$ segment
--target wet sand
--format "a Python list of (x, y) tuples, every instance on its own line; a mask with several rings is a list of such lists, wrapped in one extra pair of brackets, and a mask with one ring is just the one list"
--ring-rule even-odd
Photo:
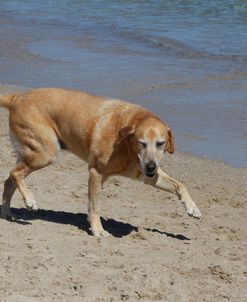
[[(88, 174), (86, 164), (68, 152), (62, 152), (54, 165), (30, 176), (27, 181), (37, 199), (40, 209), (33, 213), (26, 209), (19, 193), (15, 194), (12, 203), (13, 212), (21, 220), (17, 222), (0, 221), (0, 247), (1, 251), (0, 266), (0, 298), (1, 302), (80, 301), (148, 301), (191, 302), (206, 301), (210, 302), (229, 301), (245, 302), (247, 298), (247, 169), (236, 168), (217, 162), (198, 158), (178, 152), (174, 155), (165, 157), (162, 166), (171, 175), (185, 182), (203, 215), (202, 219), (198, 220), (188, 217), (179, 201), (172, 195), (123, 178), (112, 178), (106, 184), (102, 193), (101, 212), (104, 228), (113, 235), (103, 239), (97, 239), (91, 236), (86, 218), (87, 204), (87, 182)], [(0, 108), (0, 178), (2, 190), (4, 181), (15, 162), (8, 136), (8, 112)], [(15, 87), (1, 86), (0, 91), (13, 91)]]

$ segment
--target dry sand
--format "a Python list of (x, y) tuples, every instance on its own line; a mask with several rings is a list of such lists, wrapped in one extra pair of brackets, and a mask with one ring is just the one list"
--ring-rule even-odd
[[(216, 162), (197, 158), (179, 153), (165, 158), (163, 166), (166, 171), (186, 183), (193, 197), (203, 214), (203, 218), (199, 220), (188, 217), (177, 198), (169, 194), (123, 178), (113, 178), (106, 184), (102, 193), (101, 212), (104, 226), (113, 236), (99, 240), (91, 236), (86, 218), (87, 204), (87, 165), (68, 152), (62, 152), (54, 165), (30, 176), (27, 181), (36, 196), (40, 209), (36, 212), (30, 212), (26, 209), (19, 193), (15, 194), (12, 203), (13, 211), (20, 221), (15, 223), (0, 219), (0, 301), (22, 302), (51, 301), (115, 301), (146, 301), (193, 302), (204, 301), (213, 302), (226, 301), (243, 302), (247, 301), (247, 169), (238, 169)], [(8, 111), (0, 109), (0, 179), (2, 190), (4, 181), (15, 162), (8, 136)], [(1, 91), (13, 90), (13, 87), (2, 86)]]

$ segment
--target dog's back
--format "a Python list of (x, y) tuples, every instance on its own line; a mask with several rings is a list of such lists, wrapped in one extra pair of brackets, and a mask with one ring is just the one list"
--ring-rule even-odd
[(47, 135), (46, 145), (50, 139), (53, 143), (57, 142), (64, 148), (68, 149), (83, 159), (87, 161), (90, 153), (93, 150), (98, 149), (98, 145), (110, 145), (117, 138), (119, 130), (133, 118), (147, 111), (143, 108), (133, 104), (114, 99), (109, 99), (98, 96), (93, 96), (83, 92), (74, 90), (68, 90), (60, 88), (39, 88), (20, 94), (4, 96), (0, 100), (0, 104), (10, 110), (10, 127), (16, 138), (23, 143), (23, 137), (27, 136), (27, 132), (33, 136), (38, 137)]

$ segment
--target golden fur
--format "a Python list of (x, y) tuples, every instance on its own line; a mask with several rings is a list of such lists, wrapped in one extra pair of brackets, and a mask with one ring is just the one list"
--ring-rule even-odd
[(98, 236), (104, 236), (108, 234), (102, 227), (99, 214), (98, 199), (98, 194), (105, 180), (112, 175), (122, 175), (134, 179), (140, 180), (155, 187), (177, 194), (184, 204), (188, 214), (198, 218), (201, 214), (199, 210), (191, 198), (185, 186), (162, 171), (159, 167), (160, 162), (165, 152), (174, 153), (174, 140), (170, 128), (156, 116), (140, 106), (117, 100), (113, 100), (91, 95), (78, 91), (53, 88), (34, 89), (26, 93), (0, 96), (0, 106), (6, 107), (10, 113), (10, 134), (13, 146), (17, 154), (17, 164), (10, 174), (9, 178), (5, 181), (1, 214), (3, 218), (13, 219), (10, 209), (10, 202), (16, 188), (20, 190), (27, 207), (34, 210), (38, 208), (35, 198), (23, 179), (34, 171), (42, 168), (52, 163), (56, 158), (57, 154), (61, 147), (66, 148), (84, 160), (88, 162), (89, 171), (88, 194), (89, 202), (88, 217), (93, 235)]

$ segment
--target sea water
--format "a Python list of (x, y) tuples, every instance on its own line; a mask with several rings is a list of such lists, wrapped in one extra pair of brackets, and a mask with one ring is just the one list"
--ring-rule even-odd
[(247, 2), (243, 0), (214, 0), (162, 1), (158, 0), (142, 1), (57, 0), (23, 1), (0, 0), (0, 82), (21, 85), (26, 87), (57, 86), (80, 89), (93, 93), (123, 99), (140, 104), (153, 111), (170, 124), (176, 137), (176, 145), (179, 150), (201, 156), (218, 160), (240, 167), (247, 167)]

